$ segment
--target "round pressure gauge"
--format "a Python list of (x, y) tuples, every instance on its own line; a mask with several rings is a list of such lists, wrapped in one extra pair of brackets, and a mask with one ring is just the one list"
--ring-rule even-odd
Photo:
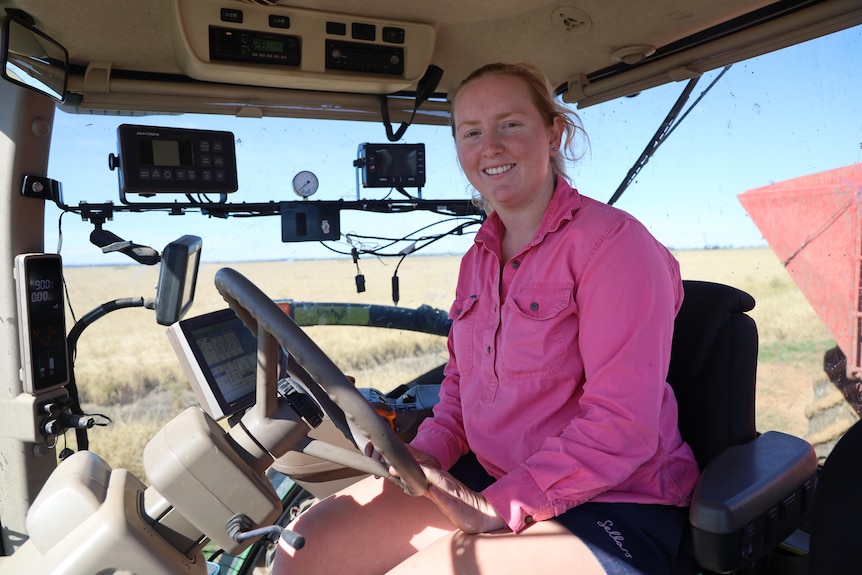
[(317, 176), (310, 171), (299, 171), (293, 179), (293, 189), (296, 194), (304, 198), (310, 197), (318, 190), (319, 182)]

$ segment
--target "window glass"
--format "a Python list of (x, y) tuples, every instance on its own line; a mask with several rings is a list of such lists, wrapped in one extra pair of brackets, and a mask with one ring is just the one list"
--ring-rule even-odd
[[(702, 98), (645, 165), (615, 205), (638, 218), (677, 255), (685, 278), (724, 282), (751, 293), (758, 302), (752, 313), (760, 332), (757, 423), (760, 431), (775, 429), (810, 438), (825, 454), (823, 397), (833, 398), (848, 425), (858, 416), (823, 372), (823, 355), (836, 344), (819, 311), (806, 300), (737, 197), (748, 190), (862, 161), (862, 114), (858, 96), (862, 91), (862, 31), (857, 28), (732, 66), (707, 92), (721, 70), (704, 75), (688, 102)], [(392, 277), (400, 279), (399, 306), (449, 308), (457, 275), (458, 257), (471, 244), (474, 225), (401, 260), (398, 251), (465, 223), (422, 213), (384, 215), (344, 211), (341, 222), (342, 240), (326, 243), (282, 243), (279, 217), (219, 219), (192, 213), (184, 215), (116, 213), (102, 225), (123, 239), (160, 249), (185, 233), (203, 237), (203, 265), (192, 315), (225, 307), (211, 284), (214, 271), (225, 264), (238, 268), (272, 297), (308, 301), (327, 300), (392, 305)], [(292, 178), (305, 169), (316, 173), (321, 189), (309, 200), (402, 199), (397, 190), (359, 189), (355, 165), (360, 143), (385, 141), (383, 127), (370, 123), (181, 115), (118, 117), (56, 113), (49, 175), (62, 182), (66, 204), (118, 202), (117, 173), (107, 169), (107, 154), (117, 152), (117, 125), (127, 123), (230, 131), (234, 134), (240, 190), (227, 198), (231, 203), (300, 200), (292, 191)], [(137, 469), (140, 449), (162, 422), (193, 400), (162, 329), (148, 309), (118, 311), (90, 326), (81, 338), (75, 366), (84, 400), (111, 414), (116, 423), (113, 430), (91, 432), (94, 446), (103, 441), (112, 464)], [(578, 111), (590, 141), (582, 158), (567, 171), (581, 193), (606, 202), (622, 182), (682, 91), (683, 83), (677, 83)], [(62, 245), (71, 307), (78, 318), (103, 302), (124, 297), (153, 297), (159, 266), (143, 267), (116, 253), (105, 254), (87, 241), (94, 224), (48, 207), (46, 250)], [(359, 385), (389, 389), (446, 360), (445, 341), (435, 336), (369, 335), (368, 328), (317, 328), (310, 331), (345, 371), (358, 376)], [(449, 127), (412, 126), (403, 141), (425, 144), (428, 175), (421, 197), (467, 199), (472, 193), (457, 164)], [(397, 257), (350, 256), (352, 249), (379, 249)], [(390, 246), (390, 239), (412, 235), (410, 240)], [(815, 225), (810, 221), (788, 221), (787, 226)], [(853, 237), (848, 239), (841, 249), (853, 249)]]

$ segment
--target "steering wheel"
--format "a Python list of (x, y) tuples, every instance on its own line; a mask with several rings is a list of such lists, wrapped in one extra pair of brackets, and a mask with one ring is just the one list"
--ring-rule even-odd
[[(350, 424), (367, 437), (373, 446), (397, 472), (397, 476), (390, 476), (386, 467), (374, 461), (382, 471), (376, 473), (387, 477), (401, 486), (404, 491), (413, 496), (421, 496), (427, 488), (427, 481), (421, 468), (401, 439), (367, 401), (348, 378), (296, 323), (253, 283), (238, 272), (229, 268), (222, 268), (215, 274), (215, 286), (240, 319), (258, 338), (259, 354), (265, 338), (272, 336), (310, 377), (303, 377), (302, 382), (308, 389), (329, 418), (353, 441), (349, 429), (339, 423)], [(258, 403), (265, 400), (274, 403), (277, 395), (277, 381), (267, 381), (265, 387), (258, 381)], [(324, 449), (309, 453), (336, 463), (354, 466), (348, 461), (331, 459)], [(356, 468), (367, 472), (369, 467), (364, 465)], [(371, 458), (356, 454), (367, 463)], [(260, 397), (264, 388), (267, 398)], [(338, 447), (325, 444), (337, 451)]]

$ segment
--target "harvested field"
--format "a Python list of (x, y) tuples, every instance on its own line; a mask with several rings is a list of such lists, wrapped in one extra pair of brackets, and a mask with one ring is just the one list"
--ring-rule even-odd
[[(128, 467), (141, 476), (140, 453), (148, 438), (180, 409), (195, 402), (161, 327), (156, 324), (153, 310), (138, 308), (115, 311), (86, 328), (78, 343), (75, 367), (80, 394), (90, 410), (110, 415), (116, 424), (90, 432), (91, 446), (114, 466)], [(758, 249), (677, 251), (684, 278), (724, 282), (751, 293), (758, 302), (752, 314), (758, 324), (761, 340), (758, 381), (758, 427), (762, 430), (778, 429), (804, 437), (807, 432), (806, 406), (812, 402), (814, 382), (822, 379), (822, 355), (834, 345), (829, 333), (769, 248)], [(212, 284), (215, 271), (226, 266), (238, 269), (273, 299), (391, 304), (390, 282), (395, 261), (368, 260), (361, 263), (368, 291), (357, 295), (354, 280), (356, 268), (351, 260), (304, 260), (202, 265), (192, 316), (226, 306)], [(388, 390), (446, 360), (445, 341), (441, 337), (371, 328), (310, 327), (309, 333), (344, 371), (356, 377), (359, 385)], [(76, 267), (65, 270), (70, 302), (78, 318), (104, 302), (123, 297), (154, 297), (159, 269), (139, 266)], [(416, 308), (424, 304), (448, 310), (457, 277), (459, 257), (453, 255), (407, 258), (398, 270), (401, 289), (400, 307)]]

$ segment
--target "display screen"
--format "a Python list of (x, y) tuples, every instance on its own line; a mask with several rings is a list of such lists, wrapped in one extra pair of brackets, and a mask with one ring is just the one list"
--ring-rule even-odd
[(253, 49), (256, 51), (281, 54), (285, 51), (285, 44), (282, 40), (276, 39), (259, 37), (255, 36), (252, 40), (253, 44)]
[(193, 304), (203, 241), (197, 236), (185, 235), (166, 246), (163, 252), (155, 305), (157, 322), (161, 325), (170, 325), (179, 320), (185, 315)]
[(203, 362), (209, 369), (218, 391), (227, 406), (232, 406), (255, 390), (256, 372), (256, 353), (257, 345), (256, 338), (244, 327), (239, 319), (235, 317), (229, 320), (191, 330), (190, 336), (197, 343)]
[(30, 304), (45, 304), (50, 308), (52, 303), (57, 301), (59, 295), (57, 283), (54, 279), (48, 277), (43, 279), (33, 278), (29, 281), (30, 299)]
[(183, 282), (180, 312), (181, 316), (185, 314), (191, 306), (193, 302), (196, 284), (197, 273), (201, 252), (199, 249), (193, 251), (189, 255), (186, 267), (185, 281)]
[(193, 389), (205, 410), (216, 419), (235, 414), (253, 405), (256, 397), (257, 362), (257, 343), (255, 335), (250, 332), (232, 310), (226, 309), (179, 321), (168, 328), (169, 339), (186, 371)]
[(144, 166), (187, 167), (193, 167), (192, 145), (190, 141), (167, 140), (163, 139), (151, 139), (140, 141), (140, 164)]
[(63, 293), (62, 264), (58, 255), (28, 256), (24, 261), (23, 271), (25, 278), (26, 317), (22, 318), (22, 325), (27, 331), (29, 354), (24, 369), (29, 370), (28, 392), (34, 393), (67, 383), (69, 377), (67, 357), (68, 353), (65, 326), (65, 313)]
[(371, 144), (367, 143), (360, 146), (360, 158), (363, 162), (363, 186), (368, 187), (390, 187), (397, 186), (422, 188), (425, 184), (425, 151), (424, 144)]
[(376, 163), (378, 177), (405, 176), (416, 175), (418, 167), (418, 151), (414, 149), (385, 148), (376, 151), (377, 165)]

